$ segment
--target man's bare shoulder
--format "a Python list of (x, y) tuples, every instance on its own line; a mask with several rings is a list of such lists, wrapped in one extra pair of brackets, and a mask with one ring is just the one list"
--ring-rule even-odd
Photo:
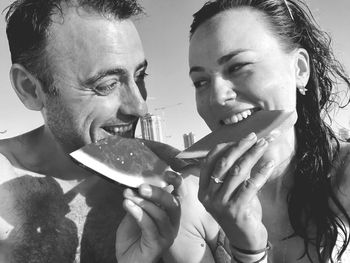
[(6, 139), (0, 141), (0, 184), (4, 182), (12, 179), (18, 177), (18, 175), (15, 171), (13, 164), (14, 158), (13, 154), (11, 150), (11, 146), (12, 142), (8, 139)]

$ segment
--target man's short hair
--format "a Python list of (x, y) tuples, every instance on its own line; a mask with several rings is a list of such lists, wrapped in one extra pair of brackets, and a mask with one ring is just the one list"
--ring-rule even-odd
[(53, 79), (50, 70), (50, 64), (48, 59), (49, 55), (47, 51), (47, 43), (50, 25), (52, 24), (52, 16), (58, 13), (62, 14), (62, 4), (71, 4), (109, 17), (112, 16), (117, 19), (124, 20), (143, 13), (143, 9), (137, 2), (137, 0), (15, 0), (7, 9), (6, 18), (7, 26), (6, 30), (11, 56), (12, 63), (17, 63), (22, 65), (32, 74), (40, 80), (43, 86), (44, 91), (49, 94), (55, 94), (55, 89), (53, 86)]

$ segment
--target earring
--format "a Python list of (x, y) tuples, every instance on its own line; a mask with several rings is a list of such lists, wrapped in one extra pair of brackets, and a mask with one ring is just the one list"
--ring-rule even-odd
[(306, 95), (307, 90), (305, 86), (301, 86), (297, 87), (299, 91), (300, 94), (304, 96)]

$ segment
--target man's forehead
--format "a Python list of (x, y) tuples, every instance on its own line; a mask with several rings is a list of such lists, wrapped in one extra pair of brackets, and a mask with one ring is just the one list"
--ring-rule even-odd
[(72, 9), (64, 12), (64, 23), (54, 23), (51, 28), (48, 46), (48, 51), (53, 56), (55, 63), (65, 75), (79, 76), (78, 79), (85, 79), (102, 70), (108, 70), (121, 67), (133, 72), (137, 66), (145, 60), (142, 44), (137, 31), (133, 23), (130, 19), (121, 20), (113, 18), (108, 18), (96, 13), (87, 12), (82, 13)]
[(78, 11), (73, 6), (64, 12), (64, 16), (60, 23), (52, 23), (50, 30), (49, 45), (55, 49), (61, 50), (65, 50), (65, 52), (72, 52), (75, 48), (79, 49), (83, 49), (87, 46), (91, 49), (95, 48), (97, 52), (101, 48), (106, 48), (118, 46), (122, 48), (123, 44), (127, 45), (131, 44), (130, 42), (140, 41), (138, 33), (133, 23), (130, 19), (122, 20), (110, 17), (106, 17), (94, 12), (89, 12), (82, 10)]

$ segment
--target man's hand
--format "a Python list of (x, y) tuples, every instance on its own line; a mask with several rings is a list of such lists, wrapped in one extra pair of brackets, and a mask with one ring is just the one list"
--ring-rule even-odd
[[(124, 192), (125, 199), (123, 205), (127, 213), (118, 228), (116, 242), (116, 256), (119, 263), (157, 262), (160, 258), (163, 252), (171, 246), (178, 232), (180, 219), (180, 203), (178, 199), (184, 186), (181, 186), (182, 180), (181, 176), (171, 172), (166, 172), (166, 179), (169, 185), (172, 185), (162, 189), (151, 185), (141, 185), (139, 189), (138, 193), (130, 189), (126, 189)], [(169, 192), (173, 185), (174, 188), (171, 195)]]

